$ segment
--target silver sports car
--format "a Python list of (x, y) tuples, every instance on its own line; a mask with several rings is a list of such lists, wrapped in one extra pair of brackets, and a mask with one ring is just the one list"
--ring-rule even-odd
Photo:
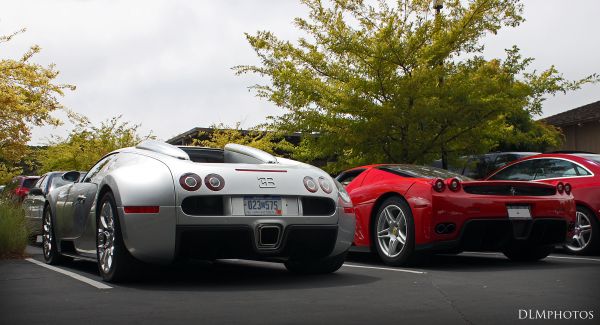
[(190, 257), (204, 259), (242, 258), (283, 262), (290, 271), (302, 273), (330, 273), (341, 267), (354, 235), (355, 217), (350, 199), (342, 186), (318, 168), (292, 160), (276, 157), (254, 148), (233, 144), (227, 144), (223, 150), (195, 147), (177, 147), (164, 143), (150, 140), (133, 147), (117, 150), (105, 156), (93, 166), (85, 176), (79, 179), (79, 172), (64, 173), (63, 178), (78, 181), (51, 191), (46, 197), (43, 222), (43, 249), (46, 262), (53, 265), (71, 257), (97, 260), (101, 275), (107, 281), (118, 281), (134, 276), (139, 262), (168, 263), (179, 257)]

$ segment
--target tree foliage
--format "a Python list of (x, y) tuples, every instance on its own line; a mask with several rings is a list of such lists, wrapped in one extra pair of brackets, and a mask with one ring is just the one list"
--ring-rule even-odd
[(259, 128), (255, 128), (248, 130), (242, 130), (241, 123), (237, 122), (233, 128), (222, 123), (210, 126), (214, 130), (210, 133), (204, 132), (200, 132), (197, 139), (194, 138), (193, 145), (216, 148), (222, 148), (229, 143), (233, 143), (250, 146), (276, 155), (290, 155), (295, 149), (294, 145), (287, 141), (281, 133), (273, 131), (263, 130)]
[(319, 133), (319, 137), (309, 136), (304, 139), (297, 158), (309, 160), (335, 156), (337, 162), (327, 168), (332, 171), (363, 163), (391, 162), (425, 162), (445, 154), (451, 156), (488, 151), (504, 140), (519, 145), (534, 143), (550, 147), (560, 143), (560, 135), (556, 129), (534, 122), (533, 118), (541, 114), (544, 96), (579, 88), (584, 83), (597, 81), (597, 74), (575, 81), (566, 80), (553, 66), (544, 71), (527, 71), (532, 58), (523, 58), (516, 46), (506, 50), (506, 58), (483, 58), (483, 38), (505, 27), (517, 27), (523, 20), (520, 0), (445, 0), (443, 11), (436, 15), (429, 0), (368, 1), (358, 0), (301, 0), (309, 9), (309, 18), (296, 18), (294, 24), (306, 35), (295, 42), (280, 39), (268, 31), (260, 31), (253, 35), (246, 34), (247, 39), (258, 55), (261, 64), (233, 67), (237, 74), (253, 73), (269, 78), (270, 83), (252, 86), (258, 95), (283, 108), (285, 114), (271, 119), (273, 127), (288, 132)]
[[(74, 86), (66, 84), (58, 84), (55, 80), (59, 73), (53, 64), (46, 67), (32, 62), (32, 58), (41, 50), (39, 46), (34, 45), (18, 59), (0, 59), (0, 122), (0, 173), (0, 182), (7, 181), (12, 175), (21, 172), (16, 166), (28, 153), (27, 143), (30, 139), (32, 126), (57, 125), (61, 122), (52, 116), (52, 112), (64, 108), (57, 99), (63, 95), (65, 89), (74, 90)], [(3, 46), (18, 34), (25, 31), (23, 30), (7, 36), (0, 36), (0, 46)]]
[(134, 146), (144, 139), (153, 138), (151, 134), (143, 136), (139, 135), (138, 131), (140, 124), (133, 125), (128, 122), (122, 122), (121, 116), (117, 116), (103, 122), (98, 126), (94, 126), (85, 118), (80, 118), (76, 126), (69, 134), (66, 138), (56, 137), (51, 138), (46, 147), (39, 151), (36, 158), (39, 165), (39, 169), (41, 173), (60, 170), (77, 170), (86, 171), (104, 155), (119, 148)]

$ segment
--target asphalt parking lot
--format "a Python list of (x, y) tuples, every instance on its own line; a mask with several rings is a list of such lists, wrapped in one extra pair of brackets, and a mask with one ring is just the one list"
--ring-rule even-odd
[[(34, 262), (42, 261), (41, 248), (27, 247), (31, 260), (0, 260), (0, 324), (110, 324), (143, 322), (147, 324), (159, 323), (218, 324), (330, 324), (336, 322), (347, 324), (391, 322), (398, 324), (490, 324), (513, 322), (547, 323), (547, 320), (519, 320), (519, 310), (593, 311), (594, 319), (570, 321), (584, 323), (596, 323), (600, 317), (600, 256), (578, 257), (555, 254), (539, 263), (523, 264), (511, 262), (499, 254), (468, 253), (437, 256), (413, 268), (389, 268), (366, 254), (353, 254), (336, 274), (315, 276), (300, 276), (289, 273), (280, 264), (233, 260), (211, 263), (195, 261), (162, 268), (151, 268), (135, 282), (117, 285), (102, 283), (94, 263), (76, 260), (54, 271)], [(59, 272), (69, 271), (70, 276)]]

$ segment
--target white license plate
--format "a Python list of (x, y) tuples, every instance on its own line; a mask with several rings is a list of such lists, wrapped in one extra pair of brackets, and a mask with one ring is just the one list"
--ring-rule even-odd
[(244, 197), (244, 211), (245, 215), (257, 215), (264, 216), (275, 215), (277, 216), (282, 215), (282, 201), (280, 197)]
[(532, 219), (530, 208), (529, 206), (523, 205), (507, 205), (507, 207), (508, 215), (509, 219)]

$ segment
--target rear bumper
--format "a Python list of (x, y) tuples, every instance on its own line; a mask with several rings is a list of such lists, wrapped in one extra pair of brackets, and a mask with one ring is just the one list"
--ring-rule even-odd
[(554, 245), (564, 243), (566, 239), (568, 230), (568, 223), (566, 219), (562, 218), (537, 218), (530, 220), (510, 220), (505, 218), (499, 219), (472, 219), (465, 222), (460, 230), (457, 238), (452, 240), (438, 241), (426, 244), (416, 245), (416, 250), (424, 251), (443, 252), (462, 251), (466, 250), (475, 251), (500, 251), (514, 243), (517, 242), (529, 245)]

